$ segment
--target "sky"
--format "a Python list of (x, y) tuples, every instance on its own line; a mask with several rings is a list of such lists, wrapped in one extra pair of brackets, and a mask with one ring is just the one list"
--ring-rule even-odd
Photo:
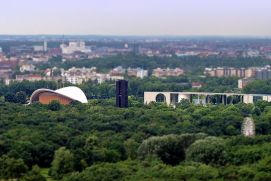
[(185, 36), (271, 36), (271, 0), (0, 0), (0, 34), (14, 34), (18, 35), (39, 34), (84, 35), (160, 35)]

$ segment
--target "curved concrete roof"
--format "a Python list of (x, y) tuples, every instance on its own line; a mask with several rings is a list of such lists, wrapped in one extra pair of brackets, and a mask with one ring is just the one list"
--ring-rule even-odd
[(38, 101), (38, 98), (40, 94), (46, 92), (55, 93), (55, 94), (63, 96), (71, 99), (74, 100), (78, 101), (82, 103), (88, 103), (87, 99), (83, 91), (79, 88), (74, 86), (69, 86), (71, 87), (67, 87), (59, 89), (54, 91), (55, 90), (45, 89), (39, 89), (33, 92), (30, 98), (30, 104), (36, 101)]

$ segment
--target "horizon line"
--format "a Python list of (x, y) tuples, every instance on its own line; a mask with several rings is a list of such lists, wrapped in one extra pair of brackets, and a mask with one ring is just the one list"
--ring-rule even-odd
[(0, 36), (63, 36), (61, 37), (70, 36), (89, 36), (108, 37), (216, 37), (241, 38), (271, 38), (271, 35), (161, 35), (163, 34), (157, 35), (145, 35), (127, 34), (120, 35), (114, 34), (1, 34), (0, 32)]

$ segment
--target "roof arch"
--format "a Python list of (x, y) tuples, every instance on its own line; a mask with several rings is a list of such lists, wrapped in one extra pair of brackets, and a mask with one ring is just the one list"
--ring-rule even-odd
[(53, 93), (57, 95), (59, 95), (68, 98), (72, 100), (78, 101), (82, 103), (88, 103), (88, 101), (85, 94), (84, 93), (80, 88), (73, 86), (68, 86), (70, 87), (65, 87), (60, 89), (54, 90), (56, 91), (49, 89), (39, 89), (33, 92), (30, 98), (30, 104), (39, 100), (39, 95), (46, 92)]

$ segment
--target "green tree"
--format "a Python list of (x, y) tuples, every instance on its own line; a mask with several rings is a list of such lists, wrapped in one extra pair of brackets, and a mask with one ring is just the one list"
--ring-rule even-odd
[(25, 104), (27, 100), (26, 95), (27, 94), (23, 91), (19, 91), (21, 92), (17, 92), (15, 96), (15, 100), (16, 102), (21, 104)]
[(52, 101), (48, 104), (48, 108), (53, 111), (59, 111), (61, 108), (61, 103), (60, 105), (59, 101), (54, 100)]
[(177, 108), (181, 107), (179, 108), (185, 109), (189, 108), (191, 105), (190, 101), (187, 99), (182, 99), (176, 106)]
[(13, 178), (13, 179), (22, 177), (24, 173), (26, 173), (28, 169), (23, 160), (21, 159), (19, 159), (11, 158), (7, 156), (4, 156), (0, 157), (0, 178), (4, 178), (9, 179)]
[(200, 134), (192, 134), (174, 135), (170, 135), (151, 137), (143, 141), (141, 145), (139, 147), (137, 153), (138, 151), (138, 157), (141, 159), (145, 159), (151, 156), (156, 156), (161, 159), (164, 163), (168, 164), (175, 165), (179, 163), (185, 159), (185, 149), (187, 148), (194, 142), (198, 139), (202, 139), (206, 137), (206, 134), (198, 133)]
[(6, 102), (14, 102), (12, 103), (16, 102), (15, 95), (15, 94), (8, 92), (10, 93), (7, 93), (4, 97)]
[(85, 149), (89, 150), (93, 150), (98, 144), (98, 140), (99, 141), (97, 136), (93, 135), (90, 135), (86, 140), (85, 145)]
[(74, 167), (74, 157), (70, 150), (68, 150), (64, 147), (62, 147), (57, 150), (56, 151), (54, 157), (54, 161), (53, 159), (52, 165), (49, 171), (49, 174), (55, 179), (60, 179), (66, 174), (73, 171)]
[(139, 146), (139, 142), (138, 144), (134, 139), (129, 139), (125, 141), (124, 144), (125, 150), (128, 157), (128, 158), (132, 159), (136, 159), (137, 155), (137, 150)]
[(158, 156), (163, 162), (168, 164), (175, 165), (184, 160), (185, 158), (185, 152), (183, 142), (178, 139), (178, 136), (174, 135), (165, 135), (167, 136), (157, 137), (152, 137), (148, 139), (143, 141), (143, 142), (138, 149), (138, 154), (139, 158), (145, 158), (149, 156), (154, 155)]
[(201, 162), (207, 164), (225, 164), (226, 160), (226, 144), (224, 140), (220, 138), (212, 137), (207, 137), (206, 139), (200, 140), (195, 141), (187, 150), (187, 159), (190, 160), (197, 162)]
[(35, 164), (32, 168), (32, 170), (27, 173), (22, 179), (22, 181), (46, 181), (46, 179), (41, 173), (41, 172), (40, 168), (36, 165)]

